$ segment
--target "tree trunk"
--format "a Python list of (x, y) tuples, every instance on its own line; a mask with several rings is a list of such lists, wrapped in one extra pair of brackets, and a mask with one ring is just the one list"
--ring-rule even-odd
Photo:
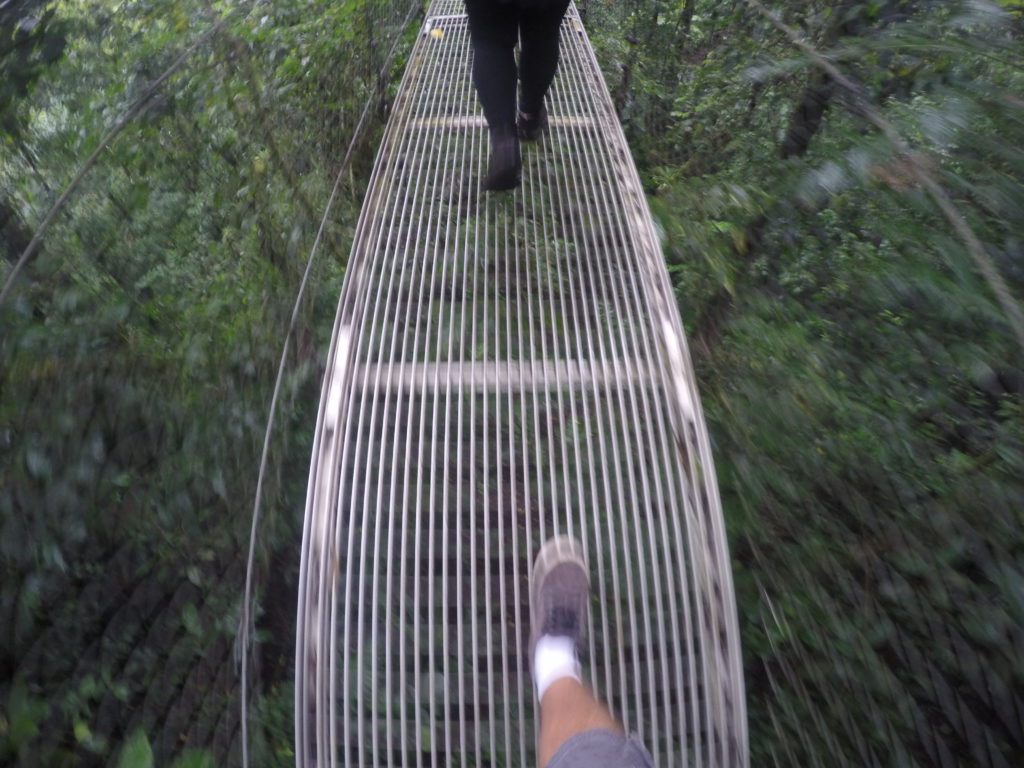
[(782, 158), (801, 157), (808, 151), (811, 141), (820, 129), (826, 112), (834, 93), (834, 84), (829, 76), (823, 72), (814, 72), (791, 115), (789, 125), (781, 145), (780, 152)]
[[(816, 69), (812, 74), (791, 115), (789, 126), (779, 150), (783, 159), (805, 155), (813, 138), (822, 127), (824, 116), (835, 94), (834, 84), (826, 73)], [(829, 23), (821, 32), (817, 48), (824, 49), (830, 47), (842, 36), (853, 35), (863, 32), (866, 22), (862, 17), (850, 15), (858, 0), (846, 0), (833, 14)], [(915, 0), (888, 0), (877, 13), (874, 28), (880, 29), (909, 17), (917, 8)]]
[(680, 14), (680, 28), (684, 37), (688, 39), (690, 35), (692, 26), (692, 22), (695, 11), (695, 4), (696, 0), (686, 0)]
[(0, 199), (0, 250), (12, 265), (16, 262), (19, 254), (27, 247), (31, 238), (15, 209), (4, 201)]

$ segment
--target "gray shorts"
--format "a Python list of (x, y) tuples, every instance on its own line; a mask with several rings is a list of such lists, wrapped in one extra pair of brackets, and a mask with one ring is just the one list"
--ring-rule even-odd
[(653, 768), (652, 759), (647, 751), (634, 736), (625, 737), (606, 729), (591, 729), (575, 735), (566, 740), (556, 751), (549, 762), (547, 768)]

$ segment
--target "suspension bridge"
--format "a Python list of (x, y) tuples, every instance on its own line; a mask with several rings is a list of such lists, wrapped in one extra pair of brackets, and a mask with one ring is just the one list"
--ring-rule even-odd
[(550, 128), (542, 142), (524, 145), (523, 185), (513, 193), (490, 195), (480, 189), (488, 152), (487, 129), (470, 78), (472, 54), (460, 0), (437, 0), (428, 9), (391, 112), (359, 221), (337, 313), (316, 428), (303, 536), (297, 624), (295, 714), (297, 766), (533, 765), (537, 713), (529, 667), (528, 571), (542, 541), (561, 532), (579, 537), (588, 555), (593, 591), (585, 669), (586, 679), (628, 731), (637, 732), (659, 766), (742, 766), (748, 763), (744, 692), (730, 563), (710, 448), (681, 322), (643, 190), (578, 12), (571, 5), (562, 26), (562, 61), (549, 97)]

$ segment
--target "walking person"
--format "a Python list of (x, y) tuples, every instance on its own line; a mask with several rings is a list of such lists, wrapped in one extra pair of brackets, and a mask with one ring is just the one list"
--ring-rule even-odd
[[(519, 185), (521, 176), (521, 158), (519, 140), (536, 141), (547, 127), (547, 114), (544, 100), (558, 65), (560, 26), (570, 0), (465, 0), (473, 53), (473, 80), (488, 124), (490, 139), (490, 153), (487, 173), (483, 185), (488, 191), (509, 190)], [(517, 41), (521, 44), (518, 71), (514, 52)], [(519, 83), (518, 115), (517, 110), (517, 76)]]
[(536, 559), (531, 580), (531, 660), (537, 696), (540, 703), (540, 721), (537, 743), (538, 768), (652, 768), (651, 756), (636, 739), (625, 735), (622, 727), (582, 683), (578, 651), (585, 639), (589, 583), (582, 547), (577, 540), (567, 537), (554, 537), (543, 545)]

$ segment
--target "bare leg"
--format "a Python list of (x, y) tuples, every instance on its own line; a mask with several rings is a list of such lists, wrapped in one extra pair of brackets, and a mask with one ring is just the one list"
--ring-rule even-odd
[(531, 606), (533, 674), (540, 705), (537, 751), (539, 768), (545, 768), (556, 752), (566, 741), (577, 734), (597, 729), (612, 732), (611, 740), (623, 736), (623, 730), (606, 709), (580, 681), (581, 673), (578, 650), (585, 633), (589, 594), (589, 583), (582, 545), (571, 537), (559, 536), (548, 540), (541, 548), (535, 562), (531, 580)]
[(611, 716), (603, 705), (595, 699), (589, 690), (570, 676), (553, 681), (545, 692), (541, 701), (540, 725), (537, 750), (539, 768), (544, 768), (561, 745), (573, 735), (592, 729), (606, 729), (622, 735), (624, 730)]

